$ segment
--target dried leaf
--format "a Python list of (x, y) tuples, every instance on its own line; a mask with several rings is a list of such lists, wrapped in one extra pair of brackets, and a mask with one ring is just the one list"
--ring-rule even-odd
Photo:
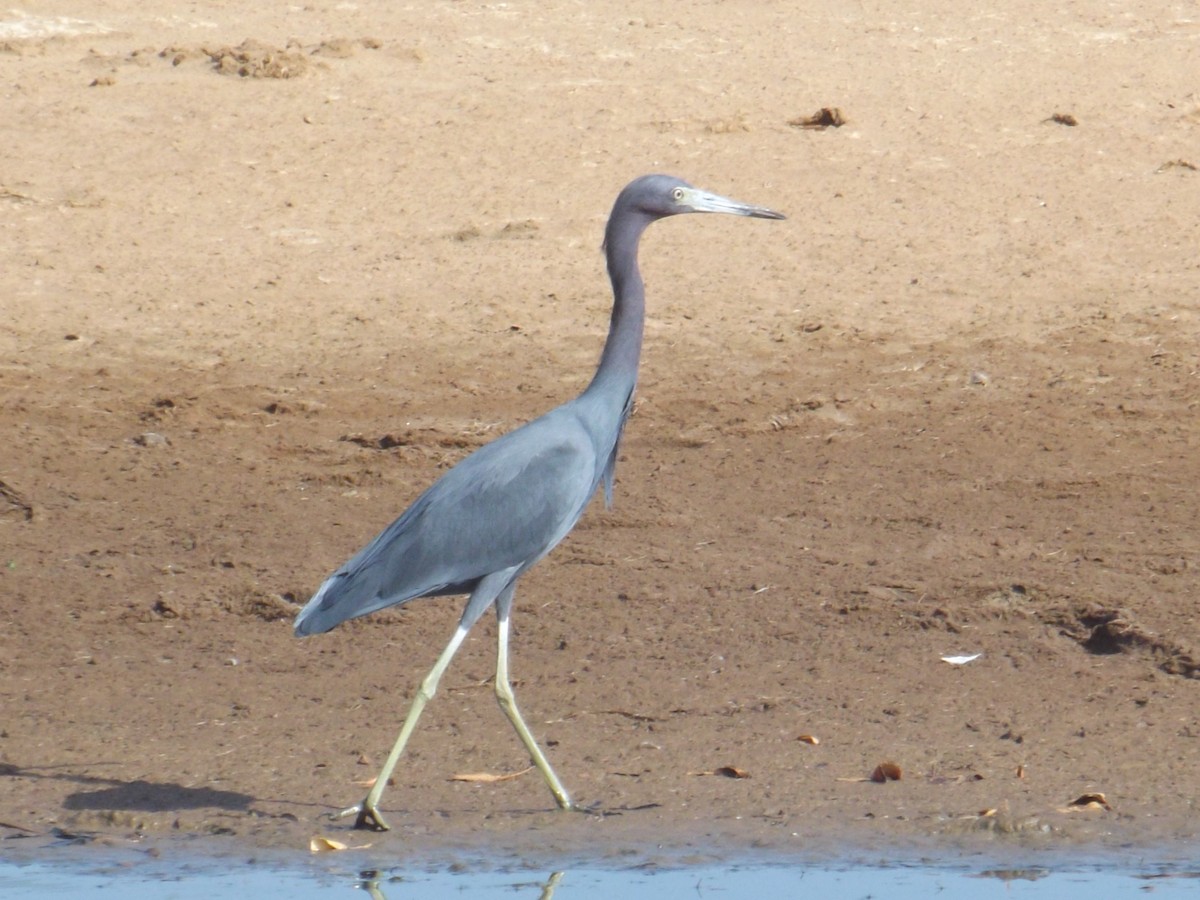
[(801, 734), (795, 739), (798, 741), (809, 744), (814, 746), (819, 745), (820, 741), (818, 737), (810, 734)]
[(811, 115), (798, 117), (787, 121), (790, 126), (811, 129), (823, 129), (829, 127), (839, 127), (845, 124), (846, 120), (840, 110), (835, 107), (823, 107)]
[(883, 783), (890, 780), (901, 780), (902, 774), (900, 767), (895, 762), (885, 761), (877, 766), (870, 776), (870, 780), (877, 783)]
[(369, 843), (354, 846), (350, 846), (334, 839), (328, 838), (321, 836), (314, 836), (310, 841), (310, 852), (315, 854), (319, 853), (345, 851), (346, 850), (363, 850), (368, 849), (373, 845)]
[(1105, 794), (1098, 792), (1089, 792), (1081, 795), (1068, 803), (1068, 808), (1075, 809), (1099, 809), (1112, 810), (1112, 807), (1107, 800)]
[(942, 656), (941, 660), (952, 665), (958, 666), (967, 664), (981, 657), (983, 653), (978, 653), (970, 655)]
[(738, 779), (749, 778), (749, 773), (734, 766), (723, 766), (715, 769), (715, 774), (725, 777)]
[(1160, 174), (1173, 169), (1178, 169), (1190, 171), (1199, 171), (1198, 166), (1189, 161), (1182, 158), (1178, 158), (1166, 162), (1156, 169), (1156, 174)]
[(701, 777), (708, 776), (718, 776), (741, 779), (750, 777), (749, 773), (734, 766), (723, 766), (712, 770), (687, 772), (688, 775)]
[(465, 773), (453, 775), (449, 780), (472, 783), (487, 784), (499, 783), (514, 780), (531, 771), (534, 767), (530, 766), (520, 771), (506, 774), (480, 773)]
[(310, 839), (310, 852), (315, 854), (320, 853), (347, 850), (348, 846), (342, 842), (320, 836), (315, 836)]

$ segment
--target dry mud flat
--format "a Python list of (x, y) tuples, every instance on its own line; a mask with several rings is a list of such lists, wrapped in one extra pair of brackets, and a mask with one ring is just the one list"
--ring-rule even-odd
[[(568, 541), (522, 581), (515, 618), (514, 671), (523, 708), (576, 797), (610, 816), (558, 816), (535, 773), (489, 785), (449, 779), (459, 773), (515, 773), (527, 763), (491, 698), (492, 623), (478, 627), (430, 707), (385, 803), (402, 847), (520, 841), (539, 849), (670, 843), (708, 848), (826, 846), (961, 835), (1034, 842), (1191, 840), (1200, 729), (1196, 676), (1198, 176), (1200, 25), (1186, 4), (971, 10), (930, 2), (903, 13), (765, 4), (513, 5), (454, 2), (403, 10), (385, 3), (256, 11), (133, 3), (10, 13), (0, 27), (6, 138), (0, 153), (0, 434), (0, 778), (0, 821), (9, 833), (230, 834), (251, 843), (305, 846), (328, 810), (356, 800), (388, 748), (412, 690), (451, 631), (459, 609), (445, 599), (378, 616), (301, 643), (289, 635), (296, 604), (448, 464), (580, 389), (597, 357), (610, 302), (597, 248), (611, 197), (633, 175), (656, 169), (791, 214), (787, 223), (686, 219), (655, 226), (643, 250), (650, 314), (638, 408), (627, 432), (613, 512), (594, 507)], [(793, 124), (825, 107), (844, 117), (822, 129)], [(899, 766), (901, 780), (865, 781), (883, 761)], [(1068, 806), (1097, 791), (1107, 804)]]

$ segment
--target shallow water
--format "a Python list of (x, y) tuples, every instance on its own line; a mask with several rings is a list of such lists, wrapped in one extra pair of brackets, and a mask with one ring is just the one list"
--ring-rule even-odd
[(0, 896), (6, 899), (72, 896), (77, 898), (122, 897), (128, 900), (253, 897), (257, 900), (368, 896), (374, 899), (453, 897), (579, 900), (620, 896), (622, 900), (719, 897), (808, 897), (883, 898), (1048, 898), (1075, 897), (1087, 890), (1105, 898), (1192, 898), (1200, 887), (1200, 867), (1175, 862), (1101, 861), (1086, 863), (1031, 861), (1028, 865), (971, 863), (931, 863), (926, 860), (881, 864), (857, 862), (789, 863), (780, 862), (689, 866), (634, 865), (621, 867), (581, 864), (557, 870), (450, 865), (426, 868), (361, 866), (366, 861), (321, 857), (284, 864), (225, 859), (143, 860), (130, 856), (59, 862), (43, 859), (20, 862), (0, 860)]

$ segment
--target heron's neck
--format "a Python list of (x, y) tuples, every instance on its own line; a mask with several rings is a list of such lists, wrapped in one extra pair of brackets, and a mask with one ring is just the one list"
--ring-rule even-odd
[(637, 250), (638, 242), (645, 225), (618, 234), (608, 233), (605, 247), (609, 274), (614, 294), (614, 300), (609, 331), (596, 373), (586, 393), (604, 392), (623, 406), (636, 383), (643, 336), (644, 314), (644, 287), (637, 263)]

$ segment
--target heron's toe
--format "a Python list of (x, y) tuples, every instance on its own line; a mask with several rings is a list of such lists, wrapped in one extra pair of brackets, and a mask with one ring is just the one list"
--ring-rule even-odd
[(388, 824), (377, 810), (364, 804), (359, 810), (354, 826), (355, 830), (365, 830), (377, 832), (383, 832), (391, 830)]

